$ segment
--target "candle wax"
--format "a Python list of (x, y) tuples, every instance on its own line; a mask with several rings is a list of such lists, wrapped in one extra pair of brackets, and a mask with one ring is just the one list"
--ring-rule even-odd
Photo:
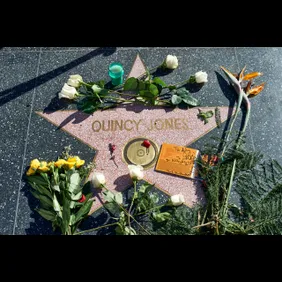
[(111, 72), (116, 73), (120, 73), (122, 71), (122, 67), (117, 65), (116, 66), (112, 66), (110, 69)]

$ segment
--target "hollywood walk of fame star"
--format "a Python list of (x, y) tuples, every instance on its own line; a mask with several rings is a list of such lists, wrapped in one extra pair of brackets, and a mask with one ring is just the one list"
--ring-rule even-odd
[[(96, 150), (97, 152), (95, 159), (96, 168), (89, 174), (90, 179), (94, 171), (102, 172), (105, 175), (107, 183), (107, 188), (113, 191), (123, 191), (133, 184), (128, 172), (127, 164), (122, 158), (122, 150), (129, 140), (139, 137), (147, 138), (154, 141), (159, 147), (164, 143), (168, 143), (186, 146), (192, 143), (216, 127), (215, 119), (210, 119), (208, 123), (204, 125), (202, 121), (197, 118), (198, 108), (192, 108), (188, 110), (177, 109), (151, 108), (146, 108), (140, 106), (119, 107), (105, 111), (98, 111), (90, 115), (78, 111), (70, 110), (51, 112), (36, 112), (42, 117), (64, 130)], [(176, 194), (180, 193), (184, 195), (186, 205), (191, 206), (198, 201), (203, 199), (203, 194), (202, 187), (199, 181), (193, 180), (159, 172), (152, 167), (146, 170), (144, 179), (149, 182), (154, 184), (157, 188), (170, 195)], [(164, 119), (180, 119), (185, 120), (187, 125), (182, 128), (161, 130), (162, 126), (158, 124)], [(128, 77), (137, 77), (145, 72), (145, 67), (138, 54)], [(102, 206), (102, 195), (96, 192), (95, 199), (91, 212)], [(224, 121), (229, 117), (230, 109), (227, 107), (220, 107), (221, 116), (221, 120)], [(110, 128), (115, 122), (123, 120), (124, 124), (123, 130), (114, 130), (118, 127)], [(70, 116), (82, 121), (78, 124), (70, 122)], [(110, 143), (115, 145), (114, 158), (109, 148)], [(213, 107), (200, 107), (206, 111), (216, 109)]]

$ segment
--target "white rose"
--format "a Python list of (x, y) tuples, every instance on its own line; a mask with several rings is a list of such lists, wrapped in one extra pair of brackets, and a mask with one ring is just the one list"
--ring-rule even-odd
[(74, 99), (77, 93), (76, 88), (72, 87), (65, 83), (60, 93), (58, 95), (60, 100), (62, 98), (70, 99)]
[(138, 165), (128, 165), (129, 172), (130, 176), (133, 180), (140, 180), (144, 177), (143, 168), (142, 166)]
[(99, 188), (106, 183), (106, 180), (104, 174), (99, 172), (94, 172), (94, 173), (92, 177), (92, 183), (94, 187), (95, 188)]
[(102, 88), (101, 89), (98, 85), (94, 84), (92, 87), (92, 89), (95, 93), (99, 94), (101, 92)]
[(69, 85), (75, 87), (79, 87), (81, 81), (83, 81), (81, 76), (77, 74), (75, 75), (70, 75), (68, 80), (67, 83)]
[(208, 76), (206, 72), (200, 71), (196, 73), (195, 74), (195, 79), (197, 83), (203, 83), (208, 82), (207, 78)]
[(171, 55), (167, 55), (165, 62), (166, 68), (171, 69), (176, 69), (178, 66), (178, 60), (176, 56)]
[(173, 206), (178, 206), (184, 203), (185, 201), (184, 196), (182, 194), (179, 194), (171, 196), (171, 201)]

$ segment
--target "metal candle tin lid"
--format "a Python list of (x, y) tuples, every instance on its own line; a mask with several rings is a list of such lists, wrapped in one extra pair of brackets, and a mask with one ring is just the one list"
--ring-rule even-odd
[[(135, 138), (129, 141), (125, 146), (123, 150), (122, 156), (124, 161), (129, 164), (140, 165), (145, 169), (154, 166), (157, 160), (159, 151), (158, 145), (153, 141), (147, 138), (139, 137), (140, 138)], [(145, 140), (149, 140), (151, 145), (148, 149), (146, 147), (142, 145), (144, 141)]]

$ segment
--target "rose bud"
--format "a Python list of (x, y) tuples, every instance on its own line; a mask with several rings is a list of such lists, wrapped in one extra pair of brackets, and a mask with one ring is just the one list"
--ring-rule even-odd
[(81, 199), (77, 202), (83, 203), (86, 199), (85, 195), (83, 193)]
[(145, 141), (141, 144), (147, 148), (149, 148), (151, 145), (149, 141), (150, 140), (143, 140)]

